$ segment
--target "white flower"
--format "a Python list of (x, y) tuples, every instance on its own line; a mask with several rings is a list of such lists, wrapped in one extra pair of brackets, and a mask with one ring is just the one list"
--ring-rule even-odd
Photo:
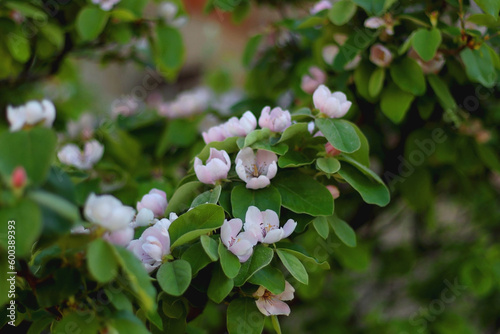
[(210, 155), (204, 166), (202, 162), (197, 156), (195, 159), (194, 164), (194, 168), (196, 175), (200, 181), (206, 184), (215, 184), (218, 180), (226, 179), (231, 166), (231, 161), (226, 151), (222, 150), (218, 150), (214, 148), (210, 148)]
[(92, 0), (93, 3), (96, 4), (100, 5), (101, 9), (107, 11), (108, 11), (115, 5), (121, 1), (122, 0)]
[(193, 90), (186, 91), (178, 95), (176, 99), (172, 101), (163, 103), (159, 107), (159, 114), (171, 119), (180, 118), (184, 118), (201, 113), (207, 108), (212, 97), (212, 93), (208, 88), (200, 87)]
[(44, 100), (40, 102), (36, 101), (31, 101), (21, 106), (17, 107), (7, 106), (7, 118), (10, 124), (10, 131), (14, 132), (22, 129), (26, 125), (30, 125), (32, 126), (42, 122), (45, 127), (51, 127), (56, 117), (56, 111), (52, 102), (48, 100)]
[(303, 75), (302, 79), (301, 80), (301, 89), (306, 92), (306, 93), (311, 94), (314, 92), (317, 87), (326, 82), (326, 74), (319, 68), (315, 66), (311, 66), (308, 71), (308, 74)]
[(104, 195), (98, 196), (92, 193), (88, 198), (85, 205), (84, 212), (85, 217), (91, 222), (101, 226), (110, 231), (117, 231), (128, 227), (135, 214), (135, 210), (129, 206), (125, 206), (116, 198), (110, 195)]
[(104, 147), (100, 143), (95, 140), (91, 140), (85, 144), (83, 152), (74, 144), (67, 144), (59, 151), (57, 155), (60, 161), (65, 164), (73, 166), (79, 169), (86, 170), (92, 168), (94, 164), (98, 162), (102, 158)]
[(332, 93), (326, 86), (322, 85), (313, 93), (313, 101), (316, 108), (322, 113), (332, 118), (339, 118), (344, 116), (348, 111), (352, 104), (352, 102), (348, 101), (346, 95), (341, 92), (336, 92)]
[(171, 25), (175, 27), (180, 27), (185, 24), (187, 20), (186, 16), (182, 16), (176, 17), (178, 13), (179, 9), (177, 5), (172, 2), (167, 1), (161, 3), (158, 8), (158, 14), (165, 22), (167, 24)]
[(385, 33), (388, 35), (393, 35), (394, 33), (394, 23), (391, 15), (385, 15), (384, 18), (378, 17), (370, 17), (365, 20), (364, 25), (367, 28), (373, 29), (377, 29), (381, 27), (385, 27)]
[(270, 210), (260, 211), (256, 206), (250, 206), (247, 211), (245, 218), (244, 230), (252, 235), (260, 242), (267, 244), (275, 243), (289, 236), (295, 229), (298, 223), (290, 219), (288, 220), (283, 227), (279, 227), (279, 218), (276, 212)]
[(90, 113), (83, 113), (77, 121), (70, 120), (67, 124), (67, 131), (70, 138), (74, 139), (80, 137), (86, 140), (90, 139), (92, 136), (97, 123), (96, 119), (94, 115)]
[(373, 44), (370, 50), (370, 56), (369, 58), (371, 62), (380, 67), (387, 67), (391, 63), (393, 58), (391, 53), (387, 48), (380, 44)]
[(147, 226), (151, 225), (154, 221), (154, 213), (150, 209), (143, 207), (145, 208), (140, 209), (136, 217), (134, 226)]
[(236, 157), (236, 171), (241, 180), (246, 181), (246, 187), (250, 189), (258, 189), (263, 188), (269, 185), (271, 180), (277, 173), (277, 157), (275, 153), (263, 150), (258, 150), (256, 155), (251, 148), (248, 147), (241, 150)]
[(310, 14), (314, 15), (324, 10), (332, 8), (332, 5), (330, 1), (326, 0), (320, 0), (322, 1), (318, 1), (310, 10)]

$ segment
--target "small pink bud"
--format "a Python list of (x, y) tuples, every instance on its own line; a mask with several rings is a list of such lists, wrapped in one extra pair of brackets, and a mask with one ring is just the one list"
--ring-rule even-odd
[(325, 143), (325, 148), (327, 155), (331, 156), (333, 157), (338, 155), (341, 154), (341, 151), (340, 151), (335, 148), (329, 143), (327, 143), (326, 145)]
[(20, 166), (19, 166), (14, 169), (14, 170), (12, 174), (11, 180), (13, 188), (21, 188), (26, 184), (27, 176), (24, 167)]
[(339, 189), (335, 186), (331, 185), (327, 185), (326, 187), (330, 192), (335, 200), (336, 199), (340, 196), (340, 194)]

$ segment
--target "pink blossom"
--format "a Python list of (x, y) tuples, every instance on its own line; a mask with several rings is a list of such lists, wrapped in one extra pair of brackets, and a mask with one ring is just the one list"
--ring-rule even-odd
[(195, 159), (194, 164), (194, 168), (196, 175), (200, 181), (206, 184), (216, 184), (217, 181), (224, 179), (226, 179), (231, 166), (231, 161), (226, 151), (222, 150), (218, 150), (214, 148), (210, 148), (210, 155), (204, 166), (202, 162), (197, 156)]
[(253, 252), (253, 246), (255, 246), (257, 242), (256, 238), (251, 234), (247, 232), (240, 232), (242, 227), (242, 221), (239, 219), (232, 219), (230, 220), (225, 220), (221, 228), (221, 242), (225, 245), (227, 249), (237, 256), (241, 263), (245, 262), (249, 259)]
[(348, 101), (346, 95), (341, 92), (336, 92), (332, 93), (326, 86), (322, 85), (316, 89), (313, 95), (313, 101), (316, 108), (322, 113), (332, 118), (339, 118), (344, 116), (348, 111), (352, 104), (352, 102)]
[(270, 210), (260, 211), (256, 206), (250, 206), (247, 211), (245, 218), (244, 230), (249, 233), (258, 241), (267, 244), (275, 243), (289, 236), (295, 229), (298, 223), (290, 219), (288, 220), (283, 227), (279, 227), (279, 218), (276, 212)]
[(237, 117), (232, 117), (226, 122), (220, 125), (215, 126), (211, 128), (207, 131), (202, 133), (202, 135), (206, 144), (215, 141), (222, 141), (227, 138), (234, 137), (244, 137), (255, 129), (257, 125), (257, 120), (253, 113), (247, 110), (239, 120)]
[(310, 12), (313, 16), (314, 15), (324, 10), (332, 8), (332, 5), (330, 1), (326, 0), (320, 0), (322, 1), (318, 1), (310, 10)]
[(287, 110), (282, 110), (279, 106), (272, 109), (267, 105), (262, 111), (259, 120), (259, 126), (262, 128), (267, 128), (274, 132), (282, 132), (292, 124), (291, 119), (291, 113)]
[(125, 206), (117, 199), (110, 195), (105, 195), (97, 196), (92, 193), (88, 198), (85, 204), (84, 210), (84, 214), (88, 221), (101, 226), (110, 231), (115, 231), (123, 229), (129, 226), (129, 224), (132, 220), (135, 214), (135, 210), (131, 207)]
[(134, 229), (130, 227), (126, 227), (126, 228), (110, 232), (105, 233), (102, 238), (114, 244), (125, 247), (131, 242), (134, 236)]
[(277, 161), (278, 159), (275, 153), (263, 150), (258, 150), (256, 155), (251, 148), (248, 147), (241, 150), (236, 157), (236, 171), (241, 180), (246, 181), (246, 187), (250, 189), (258, 189), (263, 188), (269, 185), (271, 180), (277, 173)]
[(134, 253), (135, 256), (141, 261), (148, 272), (151, 272), (155, 269), (160, 266), (163, 261), (163, 258), (170, 253), (170, 239), (168, 229), (170, 225), (170, 221), (166, 219), (162, 219), (155, 224), (144, 231), (139, 239), (131, 241), (127, 248)]
[(143, 196), (140, 202), (137, 202), (137, 211), (141, 211), (142, 208), (146, 208), (150, 210), (154, 213), (155, 217), (159, 217), (163, 216), (168, 204), (165, 192), (158, 189), (152, 189), (149, 193)]
[(301, 89), (307, 93), (312, 94), (317, 88), (318, 87), (326, 82), (326, 74), (319, 68), (314, 66), (309, 68), (309, 73), (304, 75), (301, 80)]
[(422, 69), (425, 74), (432, 74), (430, 73), (436, 74), (441, 70), (445, 63), (445, 59), (442, 53), (441, 52), (437, 52), (433, 59), (426, 61), (422, 60), (415, 50), (411, 49), (408, 54), (409, 57), (414, 59), (419, 65)]
[(258, 298), (256, 301), (256, 305), (260, 312), (267, 316), (274, 315), (284, 315), (288, 316), (290, 314), (290, 310), (289, 306), (282, 301), (288, 301), (293, 299), (295, 290), (288, 281), (285, 281), (285, 290), (281, 293), (277, 295), (273, 294), (262, 286), (255, 292), (253, 296)]
[(339, 190), (336, 186), (332, 185), (327, 185), (326, 187), (330, 192), (331, 193), (333, 198), (336, 199), (340, 196), (340, 194)]
[(27, 175), (25, 170), (23, 166), (17, 166), (13, 171), (11, 177), (11, 183), (13, 188), (17, 188), (18, 189), (23, 187), (26, 183), (27, 179)]

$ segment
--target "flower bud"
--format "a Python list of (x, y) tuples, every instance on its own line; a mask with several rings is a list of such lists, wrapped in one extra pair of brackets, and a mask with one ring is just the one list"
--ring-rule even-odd
[(218, 150), (214, 148), (210, 148), (210, 155), (204, 166), (202, 162), (197, 156), (195, 159), (194, 164), (194, 168), (196, 175), (200, 181), (206, 184), (215, 184), (218, 180), (226, 179), (231, 166), (231, 161), (226, 151), (222, 150)]
[(26, 183), (27, 179), (27, 175), (25, 170), (23, 166), (17, 166), (12, 173), (11, 179), (11, 183), (13, 188), (18, 189), (24, 187)]
[(339, 189), (335, 186), (331, 185), (327, 185), (326, 187), (330, 192), (331, 193), (333, 198), (336, 199), (340, 196), (340, 194)]
[(152, 189), (149, 193), (143, 196), (140, 202), (137, 203), (137, 210), (140, 211), (144, 208), (146, 208), (150, 210), (154, 213), (155, 217), (163, 217), (168, 204), (166, 196), (166, 193), (160, 190), (156, 189)]
[(267, 128), (274, 132), (282, 132), (291, 125), (291, 116), (289, 110), (283, 110), (279, 107), (271, 109), (268, 105), (262, 111), (259, 120), (259, 126), (262, 128)]
[(346, 95), (341, 92), (336, 92), (332, 93), (326, 86), (322, 85), (316, 89), (313, 95), (313, 101), (316, 108), (322, 113), (326, 115), (331, 118), (339, 118), (344, 116), (348, 111), (352, 104), (352, 102), (348, 101)]

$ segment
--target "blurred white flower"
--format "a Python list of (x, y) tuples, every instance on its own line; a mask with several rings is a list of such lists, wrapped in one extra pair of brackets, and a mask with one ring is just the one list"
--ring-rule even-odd
[(102, 195), (98, 196), (92, 193), (88, 198), (85, 204), (84, 211), (84, 215), (90, 222), (101, 226), (110, 231), (116, 231), (127, 228), (131, 222), (135, 214), (135, 210), (131, 207), (125, 206), (116, 198), (110, 195)]
[(96, 117), (92, 114), (87, 112), (82, 114), (77, 121), (72, 120), (68, 121), (67, 126), (66, 125), (68, 134), (71, 139), (81, 138), (84, 140), (88, 140), (93, 136), (94, 130), (97, 124)]
[(94, 164), (98, 162), (102, 157), (104, 151), (104, 147), (97, 140), (91, 140), (86, 143), (82, 152), (77, 145), (73, 144), (67, 144), (59, 151), (57, 155), (59, 160), (63, 163), (67, 165), (73, 166), (79, 169), (86, 170), (92, 168)]
[(134, 229), (131, 227), (127, 227), (122, 229), (105, 233), (102, 238), (113, 244), (125, 247), (127, 247), (132, 240), (134, 236)]
[(445, 63), (445, 59), (443, 54), (441, 52), (437, 52), (433, 59), (426, 61), (422, 60), (416, 51), (413, 48), (409, 50), (408, 56), (416, 61), (422, 69), (425, 74), (432, 74), (430, 73), (436, 74), (441, 70)]
[(159, 17), (163, 19), (166, 24), (176, 27), (180, 27), (184, 25), (187, 21), (187, 17), (183, 15), (177, 17), (179, 10), (178, 6), (174, 3), (169, 1), (161, 2), (158, 8), (158, 13)]
[(114, 6), (122, 0), (92, 0), (92, 3), (96, 4), (100, 6), (102, 10), (109, 11)]
[(233, 117), (226, 122), (220, 125), (212, 127), (207, 131), (202, 133), (202, 135), (206, 144), (215, 141), (222, 141), (227, 138), (232, 137), (244, 137), (255, 129), (257, 125), (257, 120), (253, 113), (248, 111), (243, 114), (241, 118)]
[(143, 196), (140, 202), (137, 202), (137, 210), (140, 211), (144, 208), (146, 208), (150, 210), (154, 213), (155, 217), (163, 217), (168, 204), (165, 192), (155, 188), (152, 188), (149, 193)]
[(391, 53), (386, 47), (381, 44), (375, 44), (371, 46), (370, 51), (370, 56), (369, 58), (371, 62), (380, 67), (385, 67), (389, 66), (392, 61), (393, 57)]
[(332, 8), (332, 4), (330, 1), (326, 0), (320, 0), (322, 1), (318, 1), (310, 10), (310, 14), (314, 15), (324, 10)]
[(180, 118), (184, 118), (201, 113), (206, 110), (212, 98), (212, 92), (208, 88), (200, 87), (192, 90), (183, 92), (177, 96), (176, 100), (162, 103), (158, 106), (158, 113), (161, 115), (171, 119)]
[(51, 127), (56, 117), (56, 111), (52, 102), (48, 100), (42, 100), (41, 102), (35, 101), (30, 101), (24, 105), (15, 107), (9, 105), (7, 108), (7, 118), (10, 124), (10, 131), (12, 132), (20, 130), (26, 125), (32, 126), (43, 122), (44, 127)]

